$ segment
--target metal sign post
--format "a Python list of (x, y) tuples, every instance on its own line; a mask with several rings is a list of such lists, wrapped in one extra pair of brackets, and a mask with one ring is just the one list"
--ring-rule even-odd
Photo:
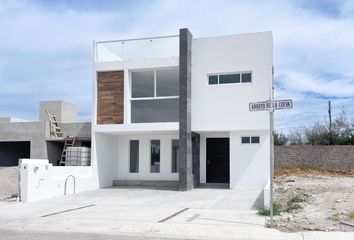
[(273, 185), (274, 165), (274, 142), (273, 138), (274, 124), (274, 111), (277, 110), (285, 109), (289, 109), (293, 108), (293, 102), (291, 99), (279, 100), (273, 100), (271, 99), (267, 101), (255, 102), (253, 102), (249, 103), (249, 110), (252, 111), (268, 111), (269, 113), (270, 125), (270, 225), (273, 226)]
[[(273, 184), (274, 166), (274, 156), (273, 158), (274, 144), (273, 136), (274, 128), (274, 110), (275, 109), (271, 108), (267, 111), (269, 111), (270, 125), (270, 222), (271, 228), (273, 225)], [(273, 99), (268, 102), (272, 103)]]

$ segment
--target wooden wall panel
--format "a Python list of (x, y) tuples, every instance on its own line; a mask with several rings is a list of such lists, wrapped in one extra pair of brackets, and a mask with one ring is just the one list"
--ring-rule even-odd
[(124, 117), (124, 71), (110, 71), (108, 72), (98, 72), (97, 79), (97, 124), (122, 124)]

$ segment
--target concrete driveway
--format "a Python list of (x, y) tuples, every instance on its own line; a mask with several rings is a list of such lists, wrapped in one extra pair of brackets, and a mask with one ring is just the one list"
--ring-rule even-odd
[[(140, 236), (132, 239), (161, 238), (199, 239), (328, 239), (334, 239), (354, 239), (354, 234), (347, 233), (284, 233), (264, 227), (265, 218), (257, 215), (255, 210), (251, 210), (252, 204), (251, 200), (257, 198), (258, 192), (243, 192), (224, 189), (196, 189), (186, 192), (145, 189), (102, 189), (69, 196), (57, 197), (42, 201), (30, 203), (15, 203), (0, 206), (0, 228), (8, 235), (8, 239), (21, 239), (21, 234), (25, 235), (35, 230), (38, 237), (42, 231), (44, 235), (51, 232), (62, 233), (49, 236), (58, 238), (48, 238), (53, 239), (78, 239), (84, 238), (89, 239), (99, 239), (99, 234), (105, 234), (120, 236)], [(10, 237), (19, 234), (17, 238)], [(102, 239), (108, 238), (102, 235)]]

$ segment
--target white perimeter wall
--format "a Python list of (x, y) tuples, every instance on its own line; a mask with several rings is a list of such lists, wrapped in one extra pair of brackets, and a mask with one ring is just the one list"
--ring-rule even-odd
[(72, 175), (75, 179), (75, 187), (76, 193), (91, 190), (99, 188), (98, 187), (92, 173), (92, 167), (88, 166), (84, 167), (80, 166), (54, 166), (44, 159), (21, 159), (20, 172), (20, 193), (21, 201), (27, 202), (49, 198), (55, 196), (63, 196), (65, 192), (65, 182), (67, 178), (66, 191), (68, 195), (74, 193), (74, 182), (73, 178), (68, 176)]
[[(249, 102), (268, 100), (270, 96), (272, 79), (272, 67), (273, 63), (272, 54), (273, 49), (272, 44), (272, 32), (264, 32), (260, 33), (242, 34), (208, 38), (199, 38), (193, 39), (192, 48), (192, 131), (226, 131), (256, 129), (269, 129), (269, 120), (267, 112), (249, 112)], [(253, 83), (241, 83), (217, 85), (208, 85), (208, 74), (223, 73), (241, 72), (244, 71), (252, 71)]]

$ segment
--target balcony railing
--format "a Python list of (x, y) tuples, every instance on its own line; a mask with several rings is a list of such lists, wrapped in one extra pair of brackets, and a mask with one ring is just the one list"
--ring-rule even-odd
[(174, 35), (170, 36), (166, 36), (146, 38), (132, 39), (95, 42), (95, 62), (103, 62), (122, 61), (129, 60), (162, 58), (175, 57), (179, 57), (179, 35)]

